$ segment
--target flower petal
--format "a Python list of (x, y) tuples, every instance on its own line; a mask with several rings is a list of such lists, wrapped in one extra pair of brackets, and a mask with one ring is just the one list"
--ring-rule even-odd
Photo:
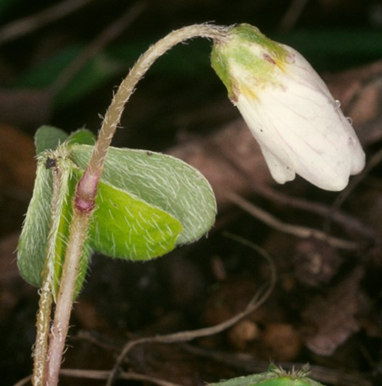
[(261, 150), (269, 169), (271, 174), (275, 181), (283, 185), (285, 182), (293, 180), (295, 177), (295, 172), (288, 166), (277, 158), (273, 153), (263, 146), (260, 145)]
[(364, 164), (364, 155), (354, 131), (347, 120), (337, 108), (332, 105), (336, 102), (319, 91), (303, 83), (285, 81), (283, 89), (273, 87), (262, 91), (261, 100), (252, 100), (243, 94), (239, 96), (237, 106), (258, 142), (272, 153), (282, 163), (310, 182), (321, 188), (329, 190), (340, 190), (347, 186), (349, 175), (360, 171)]
[(255, 28), (248, 25), (240, 25), (232, 28), (229, 38), (215, 44), (212, 57), (213, 67), (226, 85), (231, 99), (241, 113), (251, 131), (259, 143), (271, 173), (277, 182), (289, 181), (297, 174), (319, 187), (324, 189), (337, 191), (342, 189), (347, 185), (350, 175), (359, 173), (365, 165), (365, 155), (353, 128), (340, 110), (338, 101), (334, 100), (327, 86), (306, 60), (295, 50), (287, 46), (275, 43), (268, 39)]

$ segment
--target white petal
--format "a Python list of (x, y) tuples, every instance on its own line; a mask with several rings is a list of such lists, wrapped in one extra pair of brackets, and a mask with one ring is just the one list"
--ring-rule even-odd
[(237, 105), (254, 135), (263, 148), (270, 149), (279, 161), (287, 165), (299, 175), (321, 188), (328, 190), (340, 190), (347, 186), (349, 175), (357, 172), (362, 169), (364, 161), (364, 155), (354, 131), (347, 120), (335, 106), (335, 102), (319, 89), (312, 88), (312, 85), (304, 82), (294, 82), (287, 78), (283, 81), (284, 88), (271, 87), (261, 90), (260, 100), (252, 100), (240, 94)]
[(306, 59), (297, 51), (291, 47), (284, 45), (282, 45), (288, 53), (288, 57), (289, 65), (287, 70), (289, 78), (298, 83), (303, 83), (309, 87), (325, 95), (330, 99), (332, 99), (332, 96), (326, 84), (317, 73)]
[(281, 183), (291, 180), (297, 174), (321, 188), (328, 190), (341, 190), (347, 185), (350, 175), (357, 173), (364, 167), (365, 156), (354, 130), (345, 117), (325, 84), (303, 56), (290, 47), (271, 42), (256, 29), (247, 25), (240, 25), (231, 29), (233, 38), (215, 48), (218, 52), (214, 62), (223, 81), (227, 86), (230, 96), (240, 111), (253, 134), (259, 143), (271, 173), (275, 180)]
[[(289, 52), (289, 56), (292, 60), (294, 64), (289, 67), (288, 72), (292, 77), (296, 84), (300, 84), (307, 90), (311, 89), (313, 93), (326, 95), (329, 105), (327, 110), (323, 109), (322, 114), (328, 113), (331, 104), (335, 107), (334, 111), (337, 119), (334, 118), (331, 125), (329, 124), (331, 132), (336, 129), (337, 135), (341, 135), (341, 138), (348, 143), (343, 145), (343, 150), (348, 151), (348, 155), (350, 159), (350, 173), (351, 175), (359, 173), (365, 167), (365, 155), (354, 130), (350, 123), (344, 116), (339, 107), (339, 102), (334, 100), (326, 85), (311, 66), (309, 63), (302, 55), (292, 48), (287, 46), (282, 46)], [(344, 135), (348, 135), (347, 142)], [(321, 128), (326, 129), (325, 124)]]
[(347, 119), (342, 115), (342, 119), (345, 120), (344, 125), (346, 132), (348, 136), (348, 143), (347, 143), (351, 159), (351, 163), (350, 174), (353, 175), (357, 174), (361, 172), (365, 166), (365, 154), (361, 146), (357, 136), (354, 131), (353, 127), (352, 127)]
[(261, 150), (269, 169), (271, 174), (275, 181), (283, 185), (285, 182), (293, 180), (295, 177), (295, 172), (288, 166), (277, 158), (272, 152), (260, 145)]

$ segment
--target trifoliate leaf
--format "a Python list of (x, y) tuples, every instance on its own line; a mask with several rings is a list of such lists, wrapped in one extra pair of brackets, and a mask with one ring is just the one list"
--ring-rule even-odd
[[(176, 158), (162, 154), (139, 150), (110, 148), (105, 162), (103, 174), (98, 186), (94, 212), (91, 219), (88, 237), (85, 243), (80, 269), (77, 280), (77, 294), (81, 287), (89, 258), (94, 249), (108, 256), (139, 260), (145, 260), (160, 256), (172, 250), (175, 246), (196, 240), (206, 233), (212, 225), (216, 214), (216, 202), (210, 185), (198, 171)], [(38, 165), (34, 191), (26, 217), (18, 248), (18, 263), (21, 274), (27, 282), (37, 286), (41, 285), (42, 275), (48, 272), (55, 296), (58, 289), (70, 231), (70, 224), (73, 213), (73, 200), (77, 183), (85, 169), (93, 149), (94, 134), (87, 130), (79, 130), (68, 137), (62, 130), (46, 126), (39, 129), (36, 135), (36, 149), (38, 153)]]
[[(208, 231), (214, 223), (216, 212), (216, 202), (211, 186), (201, 173), (181, 160), (168, 155), (141, 150), (125, 149), (110, 147), (107, 155), (104, 169), (101, 180), (136, 197), (155, 207), (159, 208), (175, 217), (181, 224), (183, 229), (176, 242), (177, 246), (192, 242), (198, 239)], [(76, 145), (71, 147), (71, 158), (81, 169), (86, 166), (91, 154), (92, 146)]]

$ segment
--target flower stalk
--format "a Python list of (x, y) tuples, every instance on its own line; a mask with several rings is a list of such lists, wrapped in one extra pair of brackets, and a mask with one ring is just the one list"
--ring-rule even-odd
[(101, 176), (106, 155), (126, 104), (134, 91), (137, 84), (144, 76), (147, 71), (157, 59), (177, 44), (196, 37), (201, 37), (211, 39), (217, 42), (225, 40), (227, 28), (208, 24), (196, 24), (179, 29), (172, 32), (154, 44), (139, 58), (126, 77), (121, 83), (113, 98), (104, 118), (92, 155), (87, 168), (78, 186), (76, 198), (76, 205), (86, 210), (92, 210), (98, 182)]
[(76, 283), (81, 256), (87, 236), (91, 216), (95, 208), (95, 198), (97, 194), (97, 186), (102, 174), (106, 155), (126, 104), (133, 92), (137, 84), (154, 62), (167, 51), (177, 44), (195, 37), (202, 37), (217, 40), (224, 40), (226, 28), (204, 24), (181, 28), (172, 32), (149, 48), (137, 61), (127, 76), (122, 82), (113, 98), (104, 118), (90, 161), (83, 175), (77, 185), (73, 205), (73, 216), (71, 220), (69, 238), (66, 250), (65, 259), (57, 297), (54, 319), (49, 341), (49, 347), (47, 355), (46, 368), (43, 372), (44, 382), (38, 381), (35, 385), (42, 385), (53, 386), (57, 384), (68, 330)]

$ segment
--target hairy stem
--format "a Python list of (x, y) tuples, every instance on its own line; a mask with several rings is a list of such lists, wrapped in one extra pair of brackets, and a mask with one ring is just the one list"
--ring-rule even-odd
[(44, 384), (46, 363), (47, 357), (49, 332), (51, 317), (51, 311), (53, 299), (52, 290), (53, 292), (54, 271), (55, 247), (58, 235), (58, 231), (60, 214), (66, 189), (64, 185), (66, 181), (60, 168), (56, 167), (53, 171), (53, 190), (51, 202), (51, 220), (50, 229), (48, 237), (48, 244), (47, 255), (42, 274), (42, 285), (40, 293), (39, 309), (36, 324), (36, 337), (33, 355), (34, 359), (32, 382), (34, 386), (41, 386)]
[(46, 385), (52, 386), (57, 384), (67, 334), (69, 325), (69, 321), (72, 307), (78, 271), (84, 243), (86, 238), (90, 215), (79, 211), (75, 207), (70, 229), (70, 234), (62, 273), (60, 286), (57, 298), (55, 314), (52, 328), (50, 336), (49, 348), (47, 360), (46, 379)]
[(134, 91), (137, 84), (154, 62), (167, 51), (177, 44), (196, 37), (202, 37), (217, 40), (222, 40), (226, 37), (227, 27), (208, 25), (210, 24), (196, 24), (179, 29), (172, 32), (151, 46), (137, 61), (119, 87), (113, 98), (104, 118), (92, 155), (87, 168), (78, 186), (78, 195), (76, 198), (76, 204), (86, 210), (92, 210), (98, 182), (101, 176), (106, 155), (119, 122), (126, 103)]
[(87, 234), (89, 223), (94, 207), (98, 184), (103, 170), (105, 158), (126, 103), (132, 94), (136, 85), (155, 61), (157, 59), (176, 44), (195, 37), (203, 37), (218, 40), (224, 39), (227, 31), (222, 27), (202, 24), (189, 26), (172, 32), (149, 48), (138, 60), (119, 87), (106, 113), (89, 163), (82, 177), (77, 185), (74, 201), (74, 210), (70, 228), (70, 232), (57, 300), (53, 326), (50, 337), (46, 374), (46, 385), (53, 386), (57, 384), (63, 354), (75, 289), (76, 282), (82, 251)]
[(45, 374), (45, 368), (48, 346), (48, 341), (50, 322), (52, 302), (52, 295), (50, 282), (45, 278), (40, 291), (39, 309), (36, 324), (36, 337), (34, 350), (33, 354), (34, 358), (34, 364), (32, 380), (32, 384), (35, 386), (43, 385)]

